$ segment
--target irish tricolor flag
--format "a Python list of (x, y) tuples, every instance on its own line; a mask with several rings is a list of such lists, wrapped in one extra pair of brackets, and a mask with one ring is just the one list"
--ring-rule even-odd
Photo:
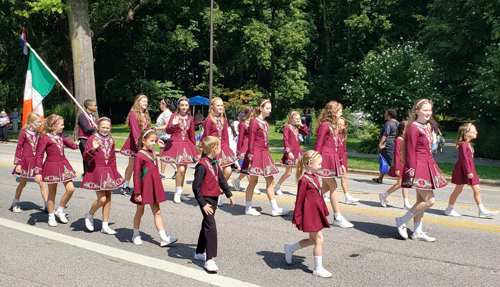
[(31, 51), (29, 58), (28, 70), (27, 71), (24, 95), (23, 110), (23, 127), (26, 122), (27, 116), (34, 111), (43, 117), (44, 113), (42, 105), (42, 100), (49, 94), (53, 87), (56, 79), (37, 56), (35, 52)]

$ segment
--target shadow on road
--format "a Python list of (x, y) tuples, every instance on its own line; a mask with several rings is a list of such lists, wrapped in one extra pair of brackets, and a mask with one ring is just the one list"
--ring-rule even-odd
[[(365, 222), (351, 221), (352, 224), (354, 224), (354, 229), (361, 231), (368, 234), (374, 235), (380, 238), (389, 239), (402, 239), (399, 234), (397, 230), (396, 225), (386, 225), (375, 223), (369, 222)], [(408, 229), (409, 236), (413, 235), (409, 229)]]
[(308, 273), (312, 273), (312, 270), (309, 269), (309, 267), (303, 264), (306, 257), (293, 255), (293, 259), (292, 264), (288, 265), (285, 260), (285, 255), (283, 251), (283, 253), (268, 251), (260, 251), (255, 254), (262, 256), (264, 261), (270, 268), (275, 269), (293, 270), (298, 269), (302, 270)]

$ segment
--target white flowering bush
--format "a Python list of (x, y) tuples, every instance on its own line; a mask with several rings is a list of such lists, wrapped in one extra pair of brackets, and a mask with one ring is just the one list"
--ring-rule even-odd
[(447, 104), (435, 86), (436, 76), (433, 67), (433, 61), (426, 58), (421, 52), (416, 49), (418, 43), (408, 42), (380, 51), (370, 51), (358, 66), (358, 75), (342, 87), (346, 94), (346, 99), (353, 103), (352, 110), (360, 110), (368, 114), (368, 119), (379, 124), (384, 122), (384, 113), (386, 109), (392, 108), (397, 111), (399, 120), (406, 118), (409, 110), (417, 99), (427, 98), (433, 101), (435, 109), (444, 109)]

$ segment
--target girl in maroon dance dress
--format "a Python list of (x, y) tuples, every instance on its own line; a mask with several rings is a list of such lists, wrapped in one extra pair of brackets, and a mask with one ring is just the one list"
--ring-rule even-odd
[[(70, 141), (61, 134), (64, 128), (64, 119), (57, 115), (53, 114), (43, 121), (40, 139), (37, 147), (36, 154), (35, 181), (39, 183), (44, 182), (48, 184), (48, 201), (47, 205), (48, 209), (48, 225), (52, 227), (57, 226), (55, 216), (57, 216), (61, 223), (69, 223), (64, 212), (65, 207), (72, 196), (75, 189), (73, 184), (72, 179), (76, 177), (76, 173), (71, 166), (65, 156), (64, 149), (65, 146), (73, 149), (78, 149), (78, 144)], [(55, 199), (57, 191), (57, 187), (58, 183), (63, 183), (66, 190), (61, 199), (60, 205), (54, 213), (55, 205)], [(47, 155), (44, 162), (43, 160), (45, 152)]]
[(298, 188), (292, 222), (292, 226), (309, 233), (309, 238), (301, 240), (292, 245), (285, 244), (285, 259), (288, 264), (292, 264), (293, 253), (298, 250), (314, 244), (313, 254), (315, 266), (313, 272), (314, 275), (327, 278), (333, 275), (322, 267), (322, 256), (323, 238), (322, 229), (331, 227), (327, 218), (329, 212), (323, 197), (318, 177), (316, 174), (321, 167), (322, 163), (322, 157), (317, 151), (309, 150), (298, 161), (296, 176), (298, 183)]
[(445, 215), (453, 216), (457, 217), (461, 215), (454, 210), (454, 204), (466, 184), (471, 186), (475, 200), (479, 210), (478, 213), (478, 217), (483, 218), (491, 217), (499, 213), (498, 211), (491, 211), (486, 209), (483, 205), (481, 195), (480, 182), (476, 172), (473, 159), (474, 157), (474, 149), (471, 144), (471, 140), (477, 138), (477, 128), (471, 123), (466, 123), (459, 127), (458, 132), (458, 136), (456, 142), (456, 147), (459, 152), (459, 157), (452, 174), (452, 183), (456, 184), (454, 192), (450, 195), (449, 204), (445, 212)]
[[(40, 136), (40, 133), (37, 131), (40, 127), (42, 123), (40, 115), (36, 113), (30, 113), (27, 118), (27, 122), (23, 128), (19, 135), (14, 161), (15, 167), (13, 174), (20, 177), (20, 181), (16, 191), (15, 196), (11, 208), (14, 213), (22, 212), (19, 200), (23, 189), (26, 186), (27, 178), (35, 178), (36, 151)], [(44, 207), (47, 211), (47, 189), (45, 183), (41, 182), (39, 183), (42, 197), (44, 201)]]
[[(247, 106), (244, 111), (244, 113), (241, 119), (238, 127), (239, 131), (237, 146), (237, 155), (238, 161), (240, 168), (243, 164), (243, 160), (248, 149), (249, 129), (250, 121), (252, 120), (252, 116), (253, 108), (249, 106)], [(244, 174), (240, 174), (239, 177), (230, 182), (236, 190), (240, 190), (240, 182), (245, 176)], [(256, 190), (255, 189), (254, 194), (260, 194), (260, 191)]]
[[(402, 176), (403, 166), (401, 154), (401, 145), (404, 139), (402, 138), (404, 130), (406, 127), (407, 121), (401, 121), (398, 126), (396, 131), (394, 149), (394, 165), (390, 169), (389, 176), (396, 177), (397, 181), (396, 184), (391, 187), (384, 193), (379, 195), (380, 204), (384, 207), (387, 207), (388, 202), (387, 199), (388, 196), (401, 187), (402, 183)], [(407, 210), (411, 209), (408, 197), (408, 188), (402, 188), (402, 192), (404, 201), (403, 209)]]
[[(136, 204), (137, 208), (134, 220), (134, 224), (132, 242), (136, 245), (142, 245), (142, 242), (139, 229), (142, 217), (145, 209), (145, 205), (150, 205), (154, 218), (155, 225), (159, 233), (161, 247), (168, 246), (178, 241), (178, 238), (167, 236), (164, 227), (160, 207), (160, 203), (166, 201), (164, 189), (158, 167), (158, 162), (155, 153), (153, 149), (157, 139), (156, 133), (150, 129), (142, 131), (138, 139), (138, 151), (135, 158), (134, 167), (134, 190), (130, 200), (132, 203)], [(160, 146), (164, 143), (160, 141)]]
[(94, 231), (94, 223), (93, 218), (96, 211), (102, 206), (102, 223), (101, 232), (106, 234), (113, 235), (117, 233), (109, 227), (108, 222), (110, 212), (111, 200), (111, 190), (119, 188), (125, 181), (117, 170), (116, 163), (115, 146), (114, 141), (110, 134), (111, 122), (109, 118), (103, 117), (98, 120), (98, 132), (90, 137), (87, 142), (83, 155), (85, 160), (90, 162), (89, 167), (82, 181), (80, 186), (84, 189), (96, 191), (97, 199), (92, 205), (89, 212), (85, 216), (85, 223), (86, 227), (90, 232)]
[(123, 195), (130, 195), (131, 193), (129, 186), (133, 171), (134, 165), (134, 158), (139, 149), (137, 147), (139, 134), (145, 129), (149, 129), (151, 125), (151, 120), (147, 109), (148, 105), (148, 96), (141, 94), (135, 96), (134, 103), (126, 119), (126, 125), (130, 130), (130, 134), (119, 153), (129, 157), (129, 163), (125, 171), (125, 184), (121, 191)]
[(351, 223), (341, 215), (338, 201), (338, 197), (336, 177), (342, 177), (345, 172), (345, 167), (343, 163), (344, 158), (343, 153), (344, 151), (341, 147), (341, 140), (339, 136), (339, 131), (338, 124), (339, 120), (342, 115), (343, 108), (341, 104), (336, 101), (330, 101), (325, 107), (320, 115), (316, 129), (317, 133), (317, 137), (314, 149), (323, 156), (323, 162), (322, 166), (316, 174), (322, 178), (322, 193), (325, 194), (330, 190), (330, 202), (334, 211), (334, 218), (333, 225), (344, 228), (352, 228), (353, 224)]
[(342, 163), (345, 168), (345, 172), (341, 178), (341, 185), (344, 193), (345, 199), (345, 204), (355, 205), (359, 202), (359, 198), (353, 197), (349, 192), (347, 182), (347, 176), (348, 164), (346, 146), (347, 132), (348, 134), (347, 125), (347, 121), (344, 117), (340, 117), (338, 124), (339, 132), (340, 146), (342, 158)]
[(245, 214), (259, 217), (260, 213), (256, 209), (252, 208), (253, 191), (258, 182), (258, 177), (261, 176), (265, 178), (266, 182), (266, 190), (270, 203), (272, 211), (272, 216), (280, 216), (288, 214), (289, 210), (279, 208), (276, 202), (273, 186), (273, 175), (280, 172), (275, 165), (269, 153), (269, 143), (268, 139), (269, 125), (265, 119), (270, 115), (272, 108), (270, 100), (266, 99), (262, 99), (258, 102), (258, 106), (254, 109), (253, 114), (254, 119), (251, 122), (249, 128), (249, 140), (248, 149), (241, 169), (241, 173), (250, 176), (249, 184), (246, 190), (246, 203)]
[(166, 128), (166, 132), (172, 136), (166, 145), (163, 153), (161, 156), (161, 161), (172, 164), (175, 164), (177, 168), (177, 172), (175, 176), (176, 188), (173, 199), (174, 203), (179, 203), (182, 201), (180, 200), (187, 201), (191, 199), (182, 194), (186, 171), (188, 164), (196, 164), (201, 157), (196, 146), (194, 122), (193, 118), (190, 113), (189, 106), (189, 100), (183, 96), (178, 102), (176, 112), (172, 114)]
[(292, 167), (297, 166), (298, 161), (303, 155), (300, 145), (299, 138), (299, 133), (305, 136), (309, 134), (307, 127), (301, 123), (301, 118), (300, 113), (296, 111), (292, 111), (289, 116), (284, 128), (283, 132), (284, 154), (282, 158), (280, 163), (286, 166), (286, 171), (280, 178), (277, 184), (275, 185), (274, 190), (277, 195), (282, 195), (281, 185), (287, 178), (291, 176), (292, 172)]
[(416, 188), (416, 202), (408, 212), (402, 217), (396, 217), (396, 223), (399, 234), (405, 239), (409, 238), (406, 225), (413, 217), (414, 221), (414, 231), (411, 239), (430, 242), (435, 241), (435, 238), (429, 236), (422, 231), (422, 220), (425, 210), (431, 207), (435, 202), (433, 190), (446, 187), (447, 183), (441, 171), (433, 159), (432, 152), (432, 133), (426, 124), (432, 114), (432, 104), (427, 98), (416, 101), (409, 114), (407, 126), (403, 135), (402, 153), (404, 165), (402, 179), (402, 187), (411, 188)]

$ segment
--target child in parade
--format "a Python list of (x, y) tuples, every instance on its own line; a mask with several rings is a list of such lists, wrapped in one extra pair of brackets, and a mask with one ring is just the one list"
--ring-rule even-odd
[(478, 213), (478, 217), (483, 218), (488, 218), (498, 214), (500, 212), (487, 210), (483, 205), (481, 195), (480, 182), (475, 169), (474, 160), (474, 149), (471, 143), (471, 140), (477, 138), (477, 128), (471, 123), (467, 123), (460, 126), (458, 130), (458, 134), (456, 142), (456, 147), (459, 152), (459, 157), (452, 174), (452, 182), (456, 185), (454, 190), (450, 197), (448, 206), (444, 214), (457, 217), (461, 215), (454, 210), (454, 205), (458, 197), (462, 191), (465, 184), (470, 185), (473, 191), (473, 195), (479, 210)]
[(342, 177), (345, 172), (345, 167), (343, 164), (343, 150), (341, 147), (341, 140), (339, 136), (339, 129), (338, 124), (339, 120), (342, 115), (343, 108), (341, 104), (336, 101), (330, 101), (321, 112), (316, 128), (317, 132), (317, 136), (314, 149), (323, 156), (323, 165), (316, 174), (322, 178), (322, 193), (325, 194), (330, 190), (330, 202), (334, 211), (334, 218), (333, 225), (344, 228), (352, 228), (353, 224), (343, 217), (340, 211), (338, 200), (338, 195), (336, 177)]
[(302, 231), (309, 233), (309, 238), (301, 240), (292, 245), (285, 244), (285, 259), (288, 264), (292, 264), (293, 254), (296, 251), (307, 246), (314, 245), (313, 253), (315, 266), (313, 272), (314, 275), (326, 278), (333, 277), (331, 273), (322, 267), (322, 256), (323, 238), (322, 229), (331, 227), (327, 218), (329, 212), (323, 197), (318, 177), (316, 174), (321, 167), (322, 161), (322, 157), (317, 151), (309, 150), (298, 161), (296, 176), (298, 183), (298, 188), (292, 222), (292, 226), (297, 228)]
[[(68, 223), (64, 210), (66, 205), (72, 196), (75, 189), (73, 184), (72, 179), (76, 177), (76, 173), (71, 166), (65, 156), (64, 149), (65, 146), (73, 149), (78, 149), (78, 144), (70, 141), (61, 134), (64, 128), (64, 119), (60, 116), (52, 114), (43, 121), (40, 139), (36, 151), (35, 180), (38, 184), (44, 182), (48, 184), (48, 200), (47, 204), (48, 212), (48, 225), (52, 227), (58, 226), (55, 217), (56, 215), (62, 224)], [(54, 213), (55, 205), (55, 199), (57, 191), (57, 187), (58, 183), (63, 183), (66, 190), (61, 199), (60, 204)], [(47, 155), (44, 162), (43, 160), (45, 152)]]
[[(403, 133), (406, 127), (407, 121), (401, 121), (398, 126), (396, 131), (396, 135), (394, 153), (394, 164), (390, 169), (388, 174), (392, 177), (396, 177), (397, 181), (396, 184), (391, 187), (385, 192), (383, 194), (379, 194), (379, 198), (381, 206), (387, 207), (388, 202), (387, 197), (402, 186), (402, 176), (403, 166), (401, 154), (401, 145), (403, 141)], [(404, 202), (403, 209), (408, 211), (411, 207), (408, 197), (408, 188), (402, 188), (402, 193)]]
[(119, 153), (129, 157), (129, 163), (125, 171), (125, 183), (121, 190), (122, 194), (128, 196), (131, 194), (130, 186), (130, 181), (134, 168), (134, 158), (139, 149), (137, 147), (139, 134), (145, 129), (149, 129), (151, 125), (151, 120), (147, 109), (148, 105), (148, 96), (141, 94), (135, 96), (134, 103), (130, 110), (126, 120), (126, 125), (130, 130), (130, 134)]
[(352, 196), (349, 192), (347, 182), (348, 159), (347, 158), (346, 143), (348, 130), (347, 129), (347, 121), (344, 117), (340, 117), (338, 127), (339, 127), (340, 149), (341, 147), (342, 163), (345, 167), (345, 171), (341, 179), (341, 185), (344, 193), (345, 199), (345, 204), (356, 205), (359, 201), (359, 199)]
[[(244, 111), (243, 115), (238, 126), (239, 132), (237, 146), (237, 152), (236, 154), (237, 156), (240, 169), (243, 164), (243, 160), (248, 149), (249, 129), (250, 121), (252, 120), (252, 116), (253, 108), (249, 106), (247, 106)], [(245, 176), (244, 174), (240, 174), (239, 177), (230, 182), (235, 189), (236, 190), (240, 190), (240, 182)], [(260, 194), (260, 191), (254, 191), (254, 194)]]
[(435, 238), (428, 236), (422, 229), (422, 220), (424, 212), (434, 204), (435, 200), (433, 190), (446, 187), (447, 183), (442, 173), (433, 158), (432, 151), (432, 133), (426, 124), (432, 114), (432, 104), (427, 98), (416, 101), (409, 114), (407, 126), (403, 135), (402, 152), (404, 164), (402, 178), (402, 187), (411, 188), (416, 188), (416, 202), (408, 212), (402, 217), (396, 217), (396, 223), (398, 232), (403, 239), (408, 239), (407, 227), (406, 225), (413, 217), (414, 221), (414, 229), (412, 239), (429, 242), (435, 241)]
[(177, 168), (174, 198), (174, 203), (180, 203), (181, 200), (189, 202), (190, 198), (182, 194), (186, 171), (188, 164), (195, 164), (200, 159), (200, 155), (196, 146), (194, 120), (189, 111), (189, 100), (183, 97), (178, 100), (177, 110), (171, 116), (166, 128), (166, 132), (172, 136), (165, 147), (164, 151), (161, 156), (161, 161), (172, 164), (175, 164)]
[(119, 173), (117, 169), (116, 163), (115, 146), (114, 141), (110, 134), (111, 125), (111, 121), (108, 117), (103, 117), (98, 120), (98, 132), (88, 138), (84, 154), (84, 159), (90, 162), (89, 166), (80, 186), (84, 189), (96, 191), (97, 199), (92, 205), (88, 213), (85, 214), (85, 225), (88, 231), (94, 231), (94, 223), (93, 218), (96, 211), (102, 207), (102, 223), (101, 232), (106, 234), (113, 235), (117, 233), (109, 227), (108, 222), (111, 204), (111, 193), (112, 189), (116, 189), (123, 185), (125, 181)]
[[(155, 125), (155, 129), (157, 133), (159, 139), (163, 141), (165, 145), (166, 145), (171, 136), (170, 134), (166, 133), (166, 128), (172, 114), (173, 106), (171, 102), (168, 98), (165, 98), (160, 101), (160, 109), (162, 112), (158, 117)], [(167, 177), (164, 175), (167, 163), (162, 161), (161, 163), (160, 174), (163, 180)], [(177, 168), (175, 164), (170, 165), (174, 168), (174, 173), (171, 179), (175, 179), (177, 171)], [(159, 154), (162, 155), (165, 148), (160, 148)]]
[(223, 173), (219, 167), (217, 157), (221, 151), (221, 141), (216, 137), (212, 136), (208, 136), (203, 139), (202, 143), (204, 155), (200, 160), (196, 167), (192, 188), (196, 199), (200, 207), (203, 217), (202, 225), (199, 236), (195, 255), (193, 259), (205, 261), (204, 268), (210, 272), (216, 272), (219, 270), (213, 258), (217, 256), (217, 230), (214, 216), (217, 208), (218, 199), (221, 189), (229, 199), (232, 207), (234, 204), (234, 199)]
[(134, 224), (132, 242), (136, 245), (143, 245), (139, 231), (141, 220), (145, 210), (145, 205), (150, 205), (154, 218), (155, 225), (159, 233), (160, 239), (160, 246), (165, 247), (177, 242), (178, 238), (167, 236), (165, 231), (159, 203), (166, 201), (165, 193), (157, 164), (157, 160), (156, 155), (153, 149), (157, 139), (156, 133), (151, 129), (145, 129), (140, 134), (138, 140), (138, 151), (135, 158), (134, 167), (134, 192), (129, 200), (137, 206), (136, 213), (134, 219)]
[(274, 187), (274, 190), (277, 195), (282, 195), (281, 185), (287, 178), (291, 176), (292, 172), (292, 167), (297, 166), (297, 163), (303, 155), (300, 145), (299, 138), (299, 133), (305, 136), (309, 133), (306, 125), (301, 123), (301, 118), (300, 113), (296, 111), (292, 111), (289, 116), (284, 128), (283, 132), (284, 154), (282, 158), (280, 163), (286, 166), (286, 171), (280, 178), (278, 182)]
[(258, 106), (254, 109), (253, 114), (254, 119), (251, 122), (249, 128), (249, 140), (248, 149), (241, 169), (241, 173), (250, 176), (249, 183), (246, 189), (246, 203), (245, 214), (259, 217), (260, 213), (256, 209), (252, 208), (253, 191), (258, 182), (258, 177), (261, 176), (265, 178), (266, 182), (266, 190), (272, 211), (272, 216), (280, 216), (288, 214), (289, 210), (278, 207), (274, 193), (273, 184), (274, 180), (273, 175), (280, 172), (275, 165), (269, 153), (269, 143), (268, 139), (269, 129), (269, 123), (264, 119), (270, 115), (272, 108), (270, 100), (266, 99), (262, 99), (258, 102)]
[[(32, 113), (27, 116), (26, 123), (19, 135), (14, 161), (15, 168), (12, 174), (20, 177), (20, 181), (16, 191), (15, 196), (11, 208), (14, 213), (22, 212), (19, 200), (22, 192), (27, 183), (27, 178), (35, 178), (36, 155), (37, 147), (40, 137), (40, 133), (37, 131), (40, 127), (42, 123), (40, 115), (36, 113)], [(39, 182), (42, 197), (44, 201), (44, 208), (47, 212), (47, 188), (44, 182)]]

